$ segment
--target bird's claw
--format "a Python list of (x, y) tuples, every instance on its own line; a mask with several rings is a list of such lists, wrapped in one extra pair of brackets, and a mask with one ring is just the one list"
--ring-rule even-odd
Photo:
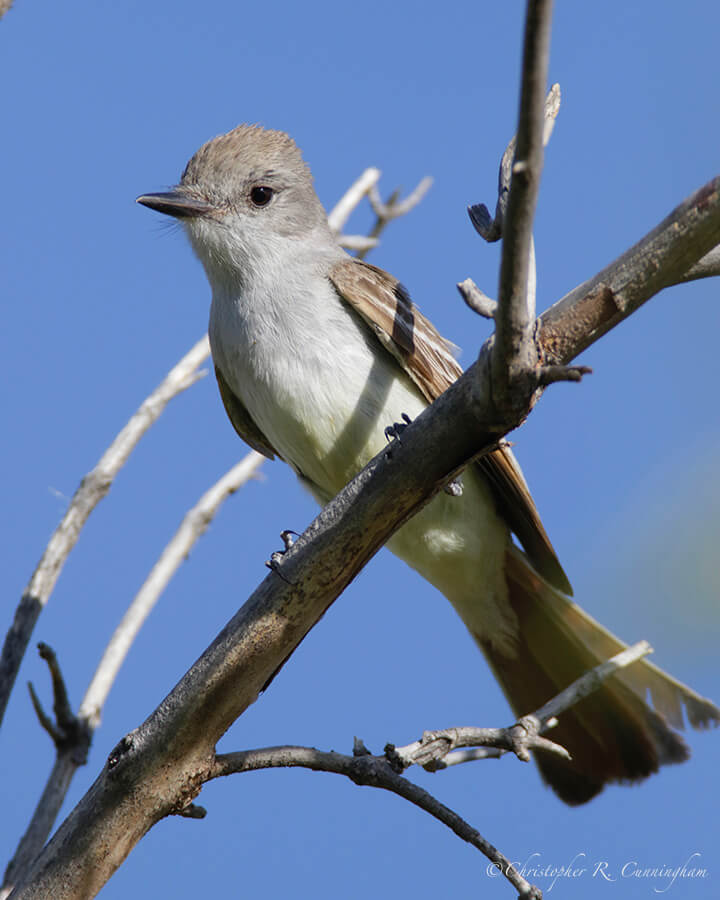
[(279, 533), (284, 545), (284, 549), (275, 551), (271, 554), (270, 559), (265, 562), (266, 567), (276, 572), (282, 576), (279, 570), (279, 566), (288, 550), (292, 547), (295, 542), (294, 536), (298, 536), (298, 533), (292, 530), (285, 530)]
[(405, 413), (401, 413), (402, 422), (397, 422), (390, 425), (385, 428), (384, 431), (385, 436), (388, 441), (396, 440), (401, 444), (400, 435), (411, 422), (411, 418)]

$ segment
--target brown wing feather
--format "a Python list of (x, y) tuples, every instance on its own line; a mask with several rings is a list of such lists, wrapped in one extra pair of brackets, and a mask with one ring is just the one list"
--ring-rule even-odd
[(244, 406), (234, 393), (227, 383), (220, 370), (216, 365), (215, 372), (222, 401), (227, 414), (238, 435), (253, 449), (272, 460), (276, 455), (282, 458), (255, 423)]
[[(330, 278), (338, 292), (356, 311), (371, 328), (385, 348), (395, 357), (429, 402), (435, 400), (463, 372), (453, 354), (453, 345), (444, 339), (426, 317), (415, 307), (403, 285), (383, 270), (358, 260), (348, 259), (336, 265), (331, 272)], [(572, 594), (571, 586), (560, 564), (520, 470), (509, 449), (501, 447), (485, 456), (477, 465), (490, 484), (500, 512), (521, 543), (539, 574), (560, 590)]]
[(574, 591), (558, 559), (520, 469), (509, 448), (502, 446), (479, 460), (476, 465), (488, 480), (500, 512), (522, 545), (538, 573), (556, 588), (571, 596)]
[(414, 306), (405, 287), (385, 271), (362, 261), (349, 259), (336, 265), (331, 272), (331, 280), (340, 294), (361, 316), (373, 330), (382, 344), (396, 357), (430, 403), (462, 374), (462, 369), (455, 358), (453, 345), (444, 339), (425, 316)]

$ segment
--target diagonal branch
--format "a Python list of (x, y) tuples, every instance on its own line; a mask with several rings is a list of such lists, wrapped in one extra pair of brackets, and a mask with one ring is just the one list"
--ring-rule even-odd
[(372, 187), (376, 185), (380, 178), (381, 174), (380, 170), (374, 167), (369, 167), (360, 176), (347, 190), (328, 215), (328, 223), (332, 231), (339, 236), (351, 215)]
[(209, 354), (209, 344), (205, 336), (176, 364), (163, 381), (143, 403), (110, 445), (93, 470), (83, 478), (72, 499), (65, 514), (52, 536), (24, 592), (5, 640), (0, 661), (0, 718), (1, 722), (23, 657), (39, 615), (48, 601), (64, 565), (92, 511), (108, 492), (114, 479), (143, 435), (159, 417), (170, 400), (188, 388), (206, 373), (196, 371)]
[(178, 529), (166, 546), (114, 632), (109, 642), (81, 704), (79, 713), (94, 729), (99, 725), (101, 711), (111, 688), (137, 634), (182, 562), (186, 559), (195, 543), (207, 529), (223, 502), (251, 479), (265, 460), (264, 455), (251, 450), (234, 466), (203, 494), (196, 504), (186, 513)]
[(714, 257), (710, 252), (720, 244), (720, 175), (698, 190), (677, 207), (654, 229), (610, 265), (560, 299), (539, 317), (539, 344), (546, 363), (565, 365), (663, 289), (681, 282), (692, 272), (696, 264), (707, 256)]

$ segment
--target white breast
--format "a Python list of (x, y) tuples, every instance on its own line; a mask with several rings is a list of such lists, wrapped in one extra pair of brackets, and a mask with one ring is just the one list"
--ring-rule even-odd
[(280, 282), (273, 274), (284, 270), (268, 266), (269, 278), (253, 279), (252, 287), (242, 291), (215, 288), (209, 327), (213, 357), (231, 387), (277, 451), (319, 489), (322, 499), (329, 500), (386, 442), (383, 429), (406, 413), (413, 419), (426, 405), (422, 396), (393, 359), (339, 296), (326, 276), (305, 270), (292, 282)]

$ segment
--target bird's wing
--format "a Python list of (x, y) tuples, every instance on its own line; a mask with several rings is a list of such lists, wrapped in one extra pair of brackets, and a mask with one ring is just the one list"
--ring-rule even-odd
[[(383, 270), (358, 260), (348, 259), (336, 264), (329, 277), (341, 297), (358, 313), (379, 339), (380, 343), (393, 355), (429, 402), (433, 401), (463, 373), (454, 355), (454, 346), (443, 338), (428, 319), (415, 307), (403, 285)], [(572, 589), (543, 526), (539, 514), (517, 463), (509, 448), (502, 446), (483, 457), (477, 465), (489, 483), (501, 514), (524, 548), (538, 573), (560, 590), (572, 595)]]
[(282, 458), (255, 423), (248, 411), (229, 386), (220, 370), (216, 365), (215, 372), (223, 404), (227, 414), (238, 435), (253, 449), (272, 460), (276, 455)]

